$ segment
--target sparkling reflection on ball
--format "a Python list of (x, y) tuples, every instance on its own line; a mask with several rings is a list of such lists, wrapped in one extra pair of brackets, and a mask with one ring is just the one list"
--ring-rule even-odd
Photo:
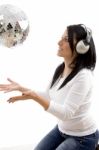
[(4, 45), (5, 46), (10, 48), (11, 47), (16, 46), (16, 45), (24, 42), (25, 41), (29, 31), (29, 23), (26, 15), (22, 10), (15, 6), (8, 4), (4, 4), (6, 5), (1, 5), (0, 8), (0, 44)]

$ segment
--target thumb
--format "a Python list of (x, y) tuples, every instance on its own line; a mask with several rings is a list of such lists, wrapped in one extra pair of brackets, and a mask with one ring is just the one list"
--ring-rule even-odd
[(14, 83), (14, 81), (9, 78), (6, 79), (11, 83)]

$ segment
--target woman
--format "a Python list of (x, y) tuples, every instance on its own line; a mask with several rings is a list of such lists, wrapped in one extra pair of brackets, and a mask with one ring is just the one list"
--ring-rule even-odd
[(55, 72), (51, 83), (45, 94), (46, 96), (38, 94), (30, 89), (23, 87), (19, 84), (9, 79), (10, 84), (4, 84), (0, 85), (0, 90), (6, 92), (15, 91), (19, 91), (23, 94), (19, 96), (12, 97), (8, 100), (9, 104), (11, 101), (12, 103), (19, 100), (23, 100), (32, 99), (44, 107), (45, 110), (58, 118), (58, 123), (41, 141), (36, 147), (35, 150), (95, 150), (98, 143), (98, 131), (96, 126), (92, 118), (89, 113), (90, 106), (93, 87), (93, 83), (92, 80), (93, 76), (92, 74), (96, 64), (96, 54), (94, 42), (92, 36), (91, 30), (85, 26), (81, 24), (73, 25), (68, 26), (59, 42), (58, 41), (59, 49), (57, 55), (64, 58), (64, 61), (57, 67)]

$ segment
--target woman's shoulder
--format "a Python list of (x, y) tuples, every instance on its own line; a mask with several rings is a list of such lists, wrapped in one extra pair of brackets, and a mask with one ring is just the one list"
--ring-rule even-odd
[(84, 68), (80, 70), (75, 77), (76, 77), (76, 79), (88, 80), (92, 81), (93, 77), (93, 71), (89, 69), (85, 68)]
[(78, 75), (82, 75), (81, 74), (89, 76), (87, 75), (93, 75), (93, 71), (90, 69), (85, 68), (81, 69), (78, 73)]

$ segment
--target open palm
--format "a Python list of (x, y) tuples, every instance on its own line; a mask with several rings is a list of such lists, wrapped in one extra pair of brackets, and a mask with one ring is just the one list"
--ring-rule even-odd
[(11, 83), (7, 84), (0, 84), (0, 91), (4, 91), (6, 93), (7, 92), (16, 91), (20, 91), (21, 87), (19, 84), (13, 81), (9, 78), (7, 80)]

